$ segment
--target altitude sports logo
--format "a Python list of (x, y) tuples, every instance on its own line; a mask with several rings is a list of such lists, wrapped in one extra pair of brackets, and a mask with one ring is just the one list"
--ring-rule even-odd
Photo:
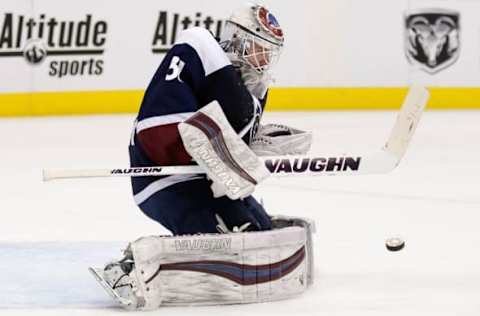
[(174, 44), (180, 31), (196, 26), (204, 27), (213, 33), (214, 36), (219, 37), (223, 26), (225, 22), (224, 20), (216, 19), (209, 15), (205, 15), (198, 11), (194, 16), (183, 15), (179, 13), (170, 13), (166, 11), (160, 11), (157, 20), (152, 45), (152, 53), (157, 54), (165, 54)]
[(97, 76), (102, 74), (104, 61), (102, 57), (107, 39), (107, 22), (95, 19), (91, 14), (86, 14), (84, 18), (77, 20), (71, 20), (67, 21), (41, 14), (34, 18), (12, 13), (4, 13), (0, 20), (0, 60), (6, 58), (24, 58), (29, 65), (40, 65), (49, 59), (49, 70), (48, 74), (52, 77), (62, 78), (68, 76)]

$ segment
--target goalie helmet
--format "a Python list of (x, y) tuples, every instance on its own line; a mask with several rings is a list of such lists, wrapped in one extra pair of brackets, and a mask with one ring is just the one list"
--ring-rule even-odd
[(252, 68), (258, 73), (263, 73), (270, 69), (277, 62), (284, 44), (284, 35), (277, 19), (268, 9), (263, 6), (254, 4), (249, 4), (235, 11), (227, 20), (223, 31), (220, 38), (220, 44), (227, 53), (234, 64), (238, 63), (246, 65)]

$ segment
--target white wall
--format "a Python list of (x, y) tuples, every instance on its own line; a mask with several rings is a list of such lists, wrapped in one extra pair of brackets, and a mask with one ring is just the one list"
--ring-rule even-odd
[[(317, 0), (271, 0), (269, 6), (281, 22), (286, 34), (286, 46), (281, 60), (276, 70), (277, 86), (403, 86), (413, 81), (442, 86), (480, 86), (480, 0)], [(182, 0), (171, 1), (149, 0), (130, 1), (124, 0), (89, 0), (75, 1), (53, 0), (1, 0), (0, 11), (0, 33), (5, 22), (5, 13), (14, 13), (13, 34), (16, 38), (18, 16), (23, 15), (27, 19), (33, 17), (38, 23), (41, 14), (46, 14), (45, 21), (54, 18), (58, 21), (73, 21), (78, 23), (91, 13), (93, 22), (105, 21), (108, 25), (103, 55), (93, 56), (49, 56), (39, 65), (32, 66), (22, 57), (0, 57), (0, 92), (103, 90), (144, 89), (163, 56), (151, 53), (153, 37), (160, 10), (194, 18), (196, 12), (201, 12), (203, 17), (210, 15), (216, 20), (226, 17), (234, 7), (245, 1), (204, 0), (200, 1)], [(405, 55), (403, 14), (407, 9), (432, 8), (456, 9), (461, 12), (460, 56), (457, 62), (448, 68), (433, 75), (410, 66)], [(85, 64), (83, 75), (52, 76), (53, 68), (61, 64), (78, 65)], [(103, 63), (101, 74), (90, 74), (90, 58), (94, 59), (93, 72), (100, 70), (95, 65), (99, 62)], [(0, 54), (11, 51), (4, 42), (0, 49)], [(3, 38), (9, 34), (3, 29)], [(75, 46), (60, 49), (75, 49)], [(48, 40), (44, 33), (43, 41)]]

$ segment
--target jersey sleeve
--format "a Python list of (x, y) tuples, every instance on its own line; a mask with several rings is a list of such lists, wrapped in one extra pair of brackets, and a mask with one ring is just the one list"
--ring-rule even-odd
[(148, 158), (157, 164), (162, 165), (189, 164), (192, 158), (185, 151), (181, 138), (177, 129), (177, 125), (202, 107), (214, 100), (219, 102), (229, 122), (238, 134), (251, 123), (255, 115), (255, 108), (254, 103), (239, 74), (235, 69), (218, 43), (208, 30), (201, 28), (193, 28), (182, 32), (177, 42), (167, 54), (155, 74), (146, 91), (138, 117), (137, 138)]

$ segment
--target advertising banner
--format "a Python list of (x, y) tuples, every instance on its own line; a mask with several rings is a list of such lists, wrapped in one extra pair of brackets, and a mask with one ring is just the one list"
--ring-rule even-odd
[[(403, 97), (406, 87), (412, 83), (422, 83), (433, 88), (432, 107), (444, 108), (437, 96), (449, 95), (449, 105), (453, 100), (458, 108), (480, 108), (480, 101), (474, 103), (480, 84), (480, 2), (464, 0), (409, 0), (393, 1), (375, 0), (360, 1), (338, 0), (302, 1), (277, 0), (266, 3), (278, 18), (286, 36), (285, 48), (274, 72), (275, 81), (269, 102), (269, 108), (283, 110), (396, 108)], [(141, 100), (144, 90), (163, 57), (184, 29), (196, 26), (207, 28), (218, 37), (229, 14), (245, 1), (202, 0), (193, 2), (188, 0), (164, 1), (90, 0), (76, 1), (48, 0), (3, 0), (0, 9), (0, 115), (20, 115), (82, 113), (110, 113), (135, 111)], [(376, 97), (364, 98), (370, 93), (376, 93)]]

